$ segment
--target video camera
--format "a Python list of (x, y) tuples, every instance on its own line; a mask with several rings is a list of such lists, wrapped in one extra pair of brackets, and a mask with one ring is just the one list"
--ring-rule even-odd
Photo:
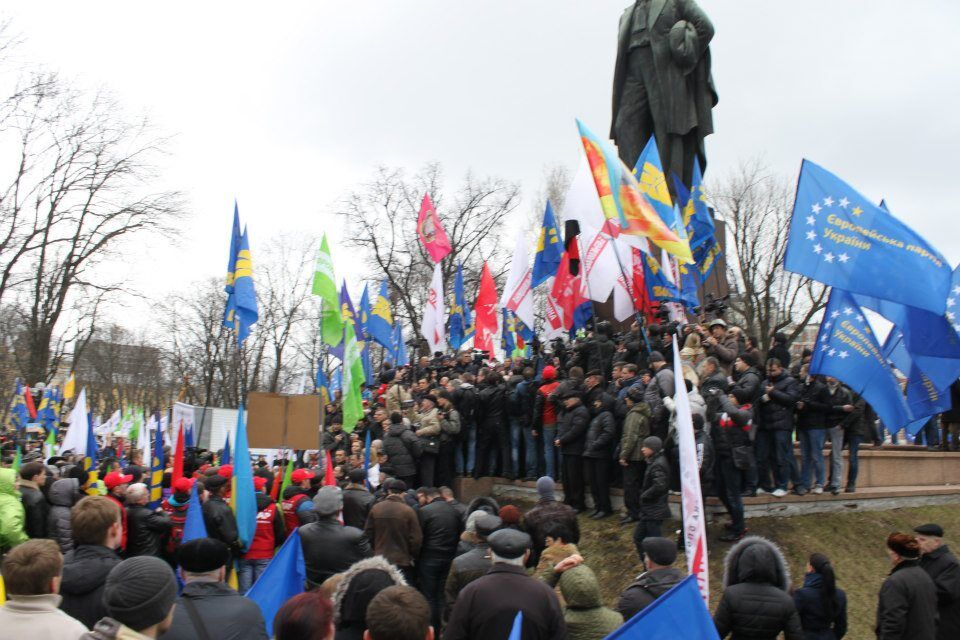
[(713, 319), (722, 318), (728, 307), (726, 303), (729, 297), (729, 294), (718, 298), (709, 292), (705, 298), (705, 303), (702, 308), (702, 314), (705, 316), (713, 316), (708, 319)]

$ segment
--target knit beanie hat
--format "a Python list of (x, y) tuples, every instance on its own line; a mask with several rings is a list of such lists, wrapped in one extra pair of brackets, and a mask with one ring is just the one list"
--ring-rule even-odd
[(114, 567), (108, 574), (103, 594), (103, 601), (108, 615), (124, 625), (136, 631), (146, 629), (163, 621), (169, 613), (177, 597), (177, 585), (173, 571), (167, 563), (154, 556), (138, 556), (123, 561)]
[(655, 453), (659, 453), (662, 449), (662, 441), (659, 437), (653, 436), (645, 438), (642, 444), (642, 447), (651, 449)]
[(555, 499), (555, 483), (552, 477), (548, 476), (543, 476), (537, 480), (536, 487), (538, 493), (541, 499)]

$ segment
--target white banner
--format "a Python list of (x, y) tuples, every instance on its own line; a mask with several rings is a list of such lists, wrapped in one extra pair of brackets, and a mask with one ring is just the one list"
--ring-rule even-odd
[(700, 482), (700, 472), (690, 405), (684, 381), (681, 360), (676, 338), (673, 342), (674, 360), (676, 428), (678, 436), (683, 514), (682, 530), (685, 543), (688, 573), (695, 576), (704, 601), (709, 607), (709, 583), (707, 545), (707, 529)]
[(184, 434), (194, 429), (194, 407), (188, 404), (179, 402), (175, 402), (172, 409), (172, 420), (171, 437), (173, 441), (173, 446), (176, 446), (180, 428), (182, 425)]
[(421, 333), (428, 343), (431, 355), (438, 351), (442, 351), (446, 348), (445, 327), (446, 316), (444, 310), (444, 306), (442, 272), (440, 263), (436, 263), (421, 326)]

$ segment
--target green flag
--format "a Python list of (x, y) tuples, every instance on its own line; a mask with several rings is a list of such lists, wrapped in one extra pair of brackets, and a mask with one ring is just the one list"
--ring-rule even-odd
[(321, 314), (321, 333), (323, 342), (329, 345), (339, 345), (343, 338), (343, 325), (340, 305), (332, 259), (328, 245), (326, 235), (324, 235), (317, 256), (312, 292), (321, 298), (322, 303)]
[(18, 445), (16, 448), (16, 453), (11, 467), (16, 474), (19, 474), (20, 469), (21, 465), (22, 455), (21, 449)]
[(282, 501), (284, 492), (292, 483), (292, 477), (293, 461), (288, 459), (280, 490), (279, 497)]
[(347, 433), (351, 433), (357, 423), (363, 417), (363, 407), (361, 393), (365, 377), (359, 347), (352, 322), (345, 322), (344, 327), (344, 357), (342, 390), (343, 396), (342, 408), (343, 416), (343, 430)]
[(55, 434), (53, 429), (49, 429), (47, 433), (46, 439), (44, 443), (44, 455), (46, 459), (48, 459), (54, 456), (56, 441)]

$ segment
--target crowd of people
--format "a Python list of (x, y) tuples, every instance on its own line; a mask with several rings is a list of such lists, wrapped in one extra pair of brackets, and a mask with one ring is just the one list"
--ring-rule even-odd
[[(136, 450), (118, 458), (114, 442), (103, 441), (96, 474), (71, 453), (44, 460), (36, 443), (22, 442), (19, 469), (0, 468), (0, 546), (7, 603), (0, 612), (0, 638), (12, 629), (29, 630), (9, 637), (62, 638), (266, 638), (268, 626), (258, 606), (244, 595), (257, 583), (287, 535), (298, 529), (306, 573), (305, 592), (286, 602), (271, 622), (275, 638), (290, 640), (314, 638), (506, 638), (522, 610), (522, 638), (602, 639), (683, 580), (684, 572), (674, 567), (683, 548), (661, 529), (671, 514), (667, 495), (679, 488), (675, 385), (685, 384), (691, 402), (702, 491), (718, 496), (730, 514), (721, 540), (735, 543), (726, 557), (724, 591), (713, 617), (721, 637), (842, 638), (846, 631), (846, 599), (827, 555), (812, 553), (802, 585), (794, 586), (780, 551), (768, 540), (746, 535), (742, 500), (744, 495), (856, 491), (858, 445), (881, 438), (869, 405), (836, 380), (809, 375), (809, 353), (794, 363), (781, 335), (763, 358), (753, 338), (719, 320), (644, 336), (637, 327), (620, 336), (600, 322), (594, 334), (570, 347), (555, 342), (551, 353), (498, 363), (471, 352), (420, 360), (414, 367), (383, 367), (362, 421), (347, 433), (336, 398), (326, 408), (327, 424), (317, 449), (240, 462), (252, 465), (258, 512), (254, 538), (244, 547), (229, 499), (233, 465), (221, 463), (217, 452), (190, 448), (178, 479), (166, 470), (161, 508), (150, 507), (148, 471)], [(878, 595), (877, 632), (879, 638), (960, 638), (960, 566), (944, 544), (942, 528), (931, 524), (886, 539), (894, 568)], [(622, 524), (634, 524), (633, 540), (644, 571), (624, 589), (615, 607), (605, 607), (597, 577), (579, 550), (581, 518), (605, 519), (613, 514), (610, 490), (623, 487)], [(462, 505), (452, 490), (456, 476), (535, 479), (538, 501), (526, 512), (485, 495)], [(199, 496), (207, 537), (182, 542), (192, 491)], [(673, 363), (673, 340), (681, 340), (680, 363)], [(793, 455), (795, 438), (800, 442), (801, 463)], [(831, 441), (829, 466), (822, 447)]]

